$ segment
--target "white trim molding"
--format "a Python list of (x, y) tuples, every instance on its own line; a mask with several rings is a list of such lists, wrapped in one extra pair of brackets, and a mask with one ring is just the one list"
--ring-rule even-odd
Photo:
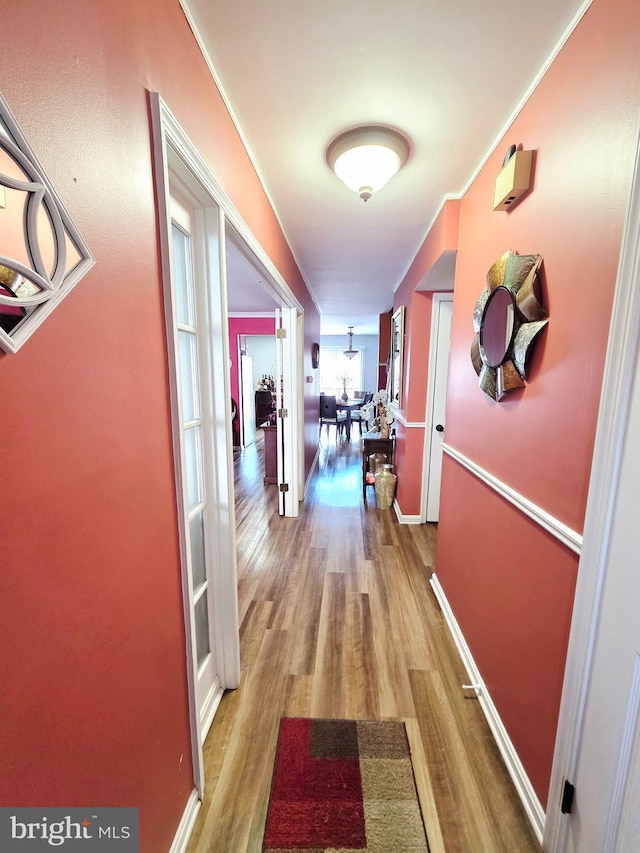
[(443, 442), (442, 450), (511, 504), (557, 539), (573, 552), (579, 555), (581, 551), (583, 538), (581, 534), (573, 530), (562, 522), (481, 467), (451, 446)]
[(390, 407), (394, 415), (394, 419), (400, 423), (406, 428), (419, 428), (426, 429), (426, 422), (411, 422), (406, 420), (404, 414), (401, 409), (398, 408), (396, 404), (392, 403), (391, 402)]
[(432, 229), (447, 201), (459, 200), (463, 198), (479, 174), (484, 165), (505, 136), (553, 62), (580, 22), (593, 0), (584, 0), (555, 46), (534, 78), (518, 103), (498, 133), (485, 154), (479, 162), (462, 189), (456, 193), (445, 194), (437, 210), (418, 243), (405, 269), (394, 288), (394, 294), (406, 277), (420, 250)]
[(635, 745), (637, 741), (640, 722), (640, 655), (636, 654), (634, 662), (626, 716), (621, 740), (605, 835), (603, 849), (607, 853), (615, 853), (619, 849), (624, 849), (619, 836), (621, 829), (621, 820), (628, 789), (632, 783), (631, 779), (633, 754), (636, 749)]
[(304, 485), (303, 498), (306, 498), (307, 493), (309, 486), (318, 466), (319, 462), (320, 447), (318, 446), (309, 473), (307, 477)]
[(251, 318), (249, 319), (259, 318), (274, 319), (274, 311), (261, 312), (255, 311), (244, 312), (240, 312), (228, 311), (228, 318)]
[(539, 841), (542, 842), (545, 822), (545, 813), (505, 727), (491, 698), (482, 677), (437, 577), (434, 572), (430, 579), (430, 583), (457, 648), (488, 724), (525, 810)]
[[(274, 203), (261, 171), (238, 120), (234, 108), (217, 72), (210, 54), (205, 45), (205, 40), (201, 34), (193, 14), (186, 0), (179, 0), (180, 5), (213, 80), (231, 120), (257, 176), (269, 204), (302, 277), (306, 285), (307, 279), (304, 268), (298, 258)], [(310, 287), (307, 287), (311, 299), (319, 314), (322, 314)]]
[(197, 791), (194, 787), (187, 803), (170, 849), (169, 853), (184, 853), (187, 849), (188, 845), (195, 823), (199, 811), (202, 804)]
[[(10, 160), (12, 174), (0, 175), (0, 190), (6, 203), (5, 188), (19, 191), (24, 194), (23, 214), (19, 204), (15, 214), (22, 219), (22, 229), (27, 255), (26, 262), (0, 254), (0, 265), (4, 274), (0, 297), (0, 305), (10, 309), (13, 315), (3, 312), (6, 321), (13, 320), (15, 325), (0, 328), (0, 350), (14, 355), (95, 263), (95, 259), (56, 192), (50, 180), (22, 132), (8, 105), (0, 92), (0, 148)], [(52, 248), (51, 253), (46, 247), (50, 241)]]
[(402, 524), (413, 524), (417, 525), (421, 523), (420, 515), (404, 515), (401, 510), (399, 505), (397, 499), (394, 499), (393, 507), (397, 517), (398, 521)]
[(615, 289), (585, 518), (586, 541), (579, 565), (552, 772), (545, 849), (553, 852), (565, 850), (569, 821), (560, 811), (558, 795), (564, 779), (575, 781), (579, 762), (587, 700), (599, 632), (600, 608), (607, 575), (611, 570), (610, 549), (625, 441), (629, 441), (628, 426), (633, 390), (634, 372), (640, 346), (640, 132), (636, 144), (635, 162)]

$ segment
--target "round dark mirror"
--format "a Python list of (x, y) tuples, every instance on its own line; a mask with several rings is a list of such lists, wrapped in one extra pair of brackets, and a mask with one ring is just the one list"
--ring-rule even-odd
[(515, 313), (514, 297), (510, 290), (501, 285), (493, 290), (484, 308), (479, 335), (479, 341), (482, 354), (487, 365), (496, 369), (502, 364), (510, 347), (514, 331)]

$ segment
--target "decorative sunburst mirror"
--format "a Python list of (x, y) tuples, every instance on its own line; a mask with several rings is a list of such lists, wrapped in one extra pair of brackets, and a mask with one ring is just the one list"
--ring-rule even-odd
[(487, 286), (482, 292), (476, 304), (473, 317), (473, 325), (476, 333), (471, 349), (471, 359), (479, 379), (480, 388), (497, 402), (508, 392), (525, 385), (527, 365), (534, 341), (539, 333), (548, 324), (548, 315), (540, 302), (539, 287), (539, 272), (542, 262), (542, 255), (520, 255), (508, 251), (492, 265), (487, 274)]
[(20, 129), (6, 102), (0, 94), (0, 350), (14, 354), (94, 264), (93, 257)]

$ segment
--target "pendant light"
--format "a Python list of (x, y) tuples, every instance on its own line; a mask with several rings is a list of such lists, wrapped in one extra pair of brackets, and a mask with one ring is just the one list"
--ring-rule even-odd
[(349, 326), (348, 337), (349, 342), (348, 345), (348, 349), (343, 351), (344, 355), (349, 359), (353, 359), (358, 353), (358, 350), (354, 349), (352, 344), (353, 332), (353, 326)]

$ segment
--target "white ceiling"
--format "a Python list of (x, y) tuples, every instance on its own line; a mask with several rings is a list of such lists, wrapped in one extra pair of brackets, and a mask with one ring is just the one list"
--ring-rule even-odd
[[(345, 333), (351, 324), (355, 334), (378, 333), (378, 315), (392, 308), (394, 292), (406, 272), (445, 197), (462, 193), (576, 18), (589, 4), (586, 0), (347, 0), (181, 0), (278, 216), (299, 267), (322, 312), (322, 334)], [(366, 205), (337, 179), (325, 162), (326, 145), (338, 133), (355, 125), (376, 123), (397, 127), (410, 138), (412, 149), (408, 164)]]

